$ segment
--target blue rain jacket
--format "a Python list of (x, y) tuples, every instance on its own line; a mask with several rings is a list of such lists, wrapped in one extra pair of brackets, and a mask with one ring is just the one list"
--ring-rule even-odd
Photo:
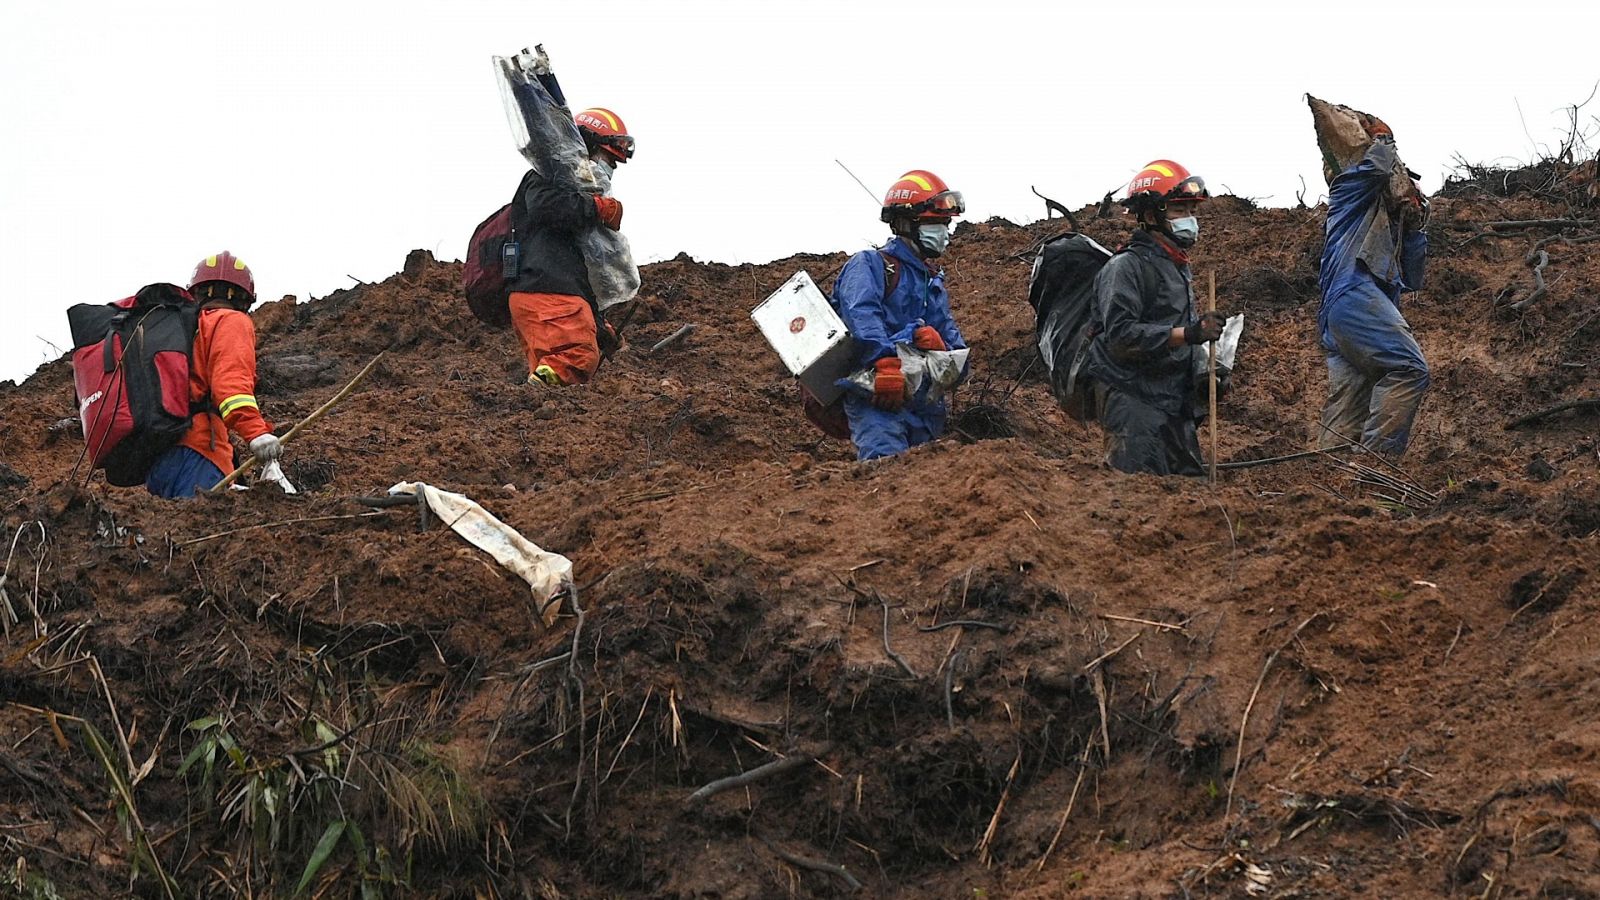
[(878, 359), (896, 355), (895, 339), (904, 340), (916, 327), (926, 324), (939, 332), (948, 349), (960, 349), (967, 346), (952, 316), (942, 271), (932, 272), (913, 249), (896, 236), (881, 250), (900, 265), (899, 281), (893, 294), (885, 298), (885, 276), (883, 262), (879, 250), (867, 250), (856, 254), (846, 263), (836, 280), (832, 296), (839, 315), (860, 346), (859, 365), (869, 367)]
[[(932, 272), (914, 250), (897, 237), (890, 240), (881, 251), (869, 250), (855, 254), (838, 274), (833, 293), (834, 306), (860, 347), (859, 366), (871, 367), (876, 360), (897, 355), (896, 343), (911, 343), (914, 330), (924, 324), (937, 329), (949, 350), (967, 347), (952, 316), (942, 272)], [(947, 418), (944, 400), (929, 401), (927, 384), (900, 410), (891, 413), (875, 408), (856, 385), (848, 384), (844, 407), (860, 460), (896, 455), (931, 440), (943, 432)], [(882, 254), (888, 254), (900, 268), (895, 291), (885, 298), (886, 279)]]
[[(1321, 304), (1318, 319), (1323, 348), (1336, 353), (1338, 344), (1328, 332), (1334, 308), (1347, 300), (1362, 308), (1375, 287), (1398, 311), (1400, 294), (1420, 289), (1427, 252), (1427, 235), (1419, 230), (1403, 230), (1401, 223), (1390, 216), (1384, 202), (1384, 189), (1398, 160), (1392, 139), (1375, 140), (1361, 162), (1339, 174), (1330, 187), (1326, 228), (1326, 242), (1320, 265)], [(1334, 318), (1363, 318), (1359, 309), (1351, 309)], [(1375, 328), (1389, 330), (1393, 318), (1383, 316), (1390, 321), (1369, 323)]]

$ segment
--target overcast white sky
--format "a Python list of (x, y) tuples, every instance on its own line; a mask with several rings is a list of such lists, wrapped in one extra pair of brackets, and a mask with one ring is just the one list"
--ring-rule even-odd
[(22, 377), (69, 345), (64, 309), (76, 302), (110, 302), (154, 281), (184, 281), (198, 258), (226, 247), (252, 265), (262, 299), (317, 296), (395, 273), (412, 247), (459, 259), (473, 226), (508, 198), (524, 165), (512, 143), (488, 59), (543, 42), (574, 109), (600, 104), (620, 113), (639, 145), (615, 186), (639, 263), (686, 253), (703, 260), (758, 263), (802, 251), (856, 250), (884, 236), (875, 204), (833, 161), (839, 157), (878, 195), (905, 169), (930, 168), (967, 196), (970, 217), (1033, 221), (1044, 211), (1030, 185), (1075, 207), (1096, 199), (1154, 157), (1176, 158), (1220, 189), (1289, 206), (1303, 176), (1315, 196), (1322, 185), (1305, 92), (1381, 115), (1394, 127), (1403, 156), (1434, 191), (1456, 152), (1476, 161), (1528, 157), (1561, 134), (1561, 107), (1584, 100), (1600, 77), (1600, 3), (1495, 3), (1144, 3), (683, 0), (576, 2), (143, 2), (7, 3), (0, 13), (0, 379)]

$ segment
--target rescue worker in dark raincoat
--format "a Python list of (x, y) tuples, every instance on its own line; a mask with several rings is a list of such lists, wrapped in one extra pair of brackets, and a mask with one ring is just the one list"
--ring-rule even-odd
[(1094, 320), (1096, 332), (1089, 349), (1089, 371), (1096, 384), (1097, 415), (1105, 432), (1107, 463), (1122, 472), (1195, 475), (1204, 474), (1197, 433), (1195, 356), (1197, 345), (1219, 339), (1225, 318), (1216, 312), (1196, 314), (1187, 252), (1200, 232), (1195, 210), (1209, 195), (1202, 179), (1169, 159), (1148, 164), (1132, 181), (1124, 204), (1140, 223), (1125, 246), (1096, 275)]
[(1364, 124), (1374, 139), (1363, 160), (1332, 178), (1329, 191), (1325, 246), (1320, 267), (1321, 304), (1318, 317), (1321, 345), (1326, 353), (1330, 387), (1317, 443), (1324, 449), (1355, 442), (1395, 458), (1404, 454), (1418, 409), (1430, 382), (1430, 372), (1420, 347), (1399, 308), (1400, 294), (1420, 289), (1427, 252), (1426, 202), (1414, 184), (1407, 198), (1393, 198), (1388, 186), (1398, 159), (1392, 132), (1380, 119), (1370, 118)]
[[(554, 386), (587, 383), (602, 360), (602, 341), (613, 347), (616, 337), (597, 311), (588, 271), (578, 241), (578, 233), (597, 224), (619, 231), (623, 207), (617, 199), (544, 177), (532, 168), (524, 177), (519, 193), (531, 228), (521, 242), (518, 274), (512, 282), (509, 303), (511, 323), (518, 334), (528, 362), (530, 383), (537, 381)], [(633, 156), (634, 142), (616, 114), (599, 107), (579, 112), (574, 118), (594, 165), (610, 172)]]
[(892, 456), (932, 440), (944, 431), (947, 409), (943, 399), (929, 400), (927, 384), (915, 396), (908, 394), (897, 345), (903, 343), (924, 351), (956, 350), (967, 346), (950, 311), (942, 270), (933, 263), (948, 247), (952, 218), (964, 212), (964, 199), (933, 173), (916, 169), (902, 176), (888, 191), (880, 214), (895, 236), (882, 248), (858, 252), (845, 265), (836, 280), (832, 299), (845, 325), (860, 347), (859, 364), (873, 371), (874, 388), (870, 396), (855, 389), (846, 390), (844, 408), (859, 460)]

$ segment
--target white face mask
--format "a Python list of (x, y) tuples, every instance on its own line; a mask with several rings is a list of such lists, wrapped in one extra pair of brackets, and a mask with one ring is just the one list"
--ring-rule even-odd
[(931, 258), (941, 256), (947, 248), (950, 240), (950, 229), (948, 224), (940, 223), (927, 223), (916, 226), (916, 242), (926, 255)]
[(1198, 220), (1195, 216), (1191, 215), (1181, 218), (1168, 220), (1168, 225), (1174, 242), (1185, 248), (1191, 247), (1196, 242), (1200, 229)]

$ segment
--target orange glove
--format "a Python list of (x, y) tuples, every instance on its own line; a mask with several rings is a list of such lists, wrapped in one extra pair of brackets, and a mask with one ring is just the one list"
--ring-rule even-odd
[(913, 333), (913, 344), (916, 349), (927, 351), (944, 351), (948, 348), (939, 332), (931, 326), (920, 326)]
[(622, 204), (614, 198), (596, 194), (594, 198), (599, 223), (614, 231), (620, 230), (623, 212)]
[(906, 383), (901, 368), (901, 360), (897, 357), (886, 357), (875, 361), (875, 370), (873, 404), (879, 409), (892, 412), (901, 409), (906, 399)]
[(1381, 135), (1387, 135), (1393, 138), (1393, 131), (1383, 120), (1375, 116), (1369, 116), (1364, 124), (1367, 132), (1370, 136), (1375, 138)]

